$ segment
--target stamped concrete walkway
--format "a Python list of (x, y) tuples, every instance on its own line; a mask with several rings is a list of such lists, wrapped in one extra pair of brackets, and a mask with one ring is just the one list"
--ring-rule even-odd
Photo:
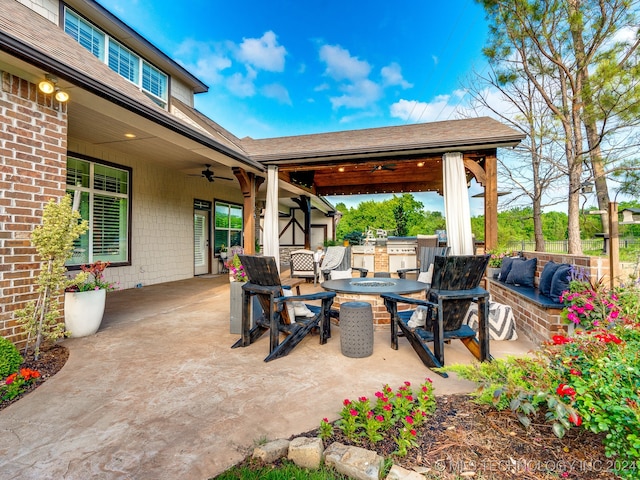
[[(373, 395), (385, 382), (395, 388), (407, 381), (418, 384), (428, 376), (434, 380), (436, 394), (470, 392), (473, 384), (453, 378), (444, 379), (425, 368), (404, 338), (397, 352), (389, 347), (389, 332), (376, 332), (373, 356), (363, 359), (346, 358), (340, 354), (339, 327), (334, 327), (328, 344), (320, 346), (317, 334), (306, 338), (289, 356), (264, 364), (268, 348), (268, 335), (249, 348), (229, 349), (238, 336), (229, 334), (229, 280), (222, 276), (193, 279), (110, 293), (107, 299), (107, 314), (97, 335), (63, 341), (70, 351), (69, 361), (57, 375), (18, 402), (0, 412), (0, 479), (210, 479), (244, 458), (257, 440), (283, 438), (316, 428), (323, 417), (336, 420), (344, 398)], [(534, 346), (523, 341), (490, 343), (493, 356), (525, 353)], [(446, 346), (447, 362), (469, 362), (473, 358), (458, 341)]]

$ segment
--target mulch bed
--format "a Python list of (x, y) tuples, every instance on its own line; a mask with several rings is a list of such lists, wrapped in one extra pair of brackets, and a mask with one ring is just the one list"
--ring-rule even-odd
[[(464, 478), (479, 478), (485, 480), (508, 480), (515, 479), (541, 480), (564, 478), (578, 480), (609, 479), (618, 478), (610, 472), (614, 460), (605, 458), (601, 435), (596, 435), (579, 428), (571, 428), (561, 440), (554, 435), (550, 423), (546, 423), (543, 414), (532, 420), (532, 425), (526, 429), (510, 411), (497, 412), (490, 407), (475, 404), (468, 395), (446, 395), (437, 397), (437, 410), (418, 431), (418, 447), (409, 449), (407, 457), (394, 457), (394, 463), (405, 468), (419, 470), (430, 478), (449, 480)], [(333, 436), (324, 447), (335, 441), (374, 450), (386, 457), (392, 457), (396, 446), (392, 436), (374, 445), (369, 445), (365, 438), (358, 443), (347, 440), (336, 427)], [(318, 436), (318, 429), (296, 436)]]
[(54, 345), (41, 349), (39, 358), (36, 360), (32, 351), (30, 351), (26, 354), (21, 350), (24, 361), (20, 368), (28, 368), (36, 370), (40, 373), (41, 377), (37, 379), (34, 383), (26, 387), (25, 391), (20, 395), (13, 399), (0, 402), (0, 410), (17, 401), (22, 397), (35, 389), (58, 372), (63, 367), (67, 360), (69, 355), (67, 348), (61, 345)]

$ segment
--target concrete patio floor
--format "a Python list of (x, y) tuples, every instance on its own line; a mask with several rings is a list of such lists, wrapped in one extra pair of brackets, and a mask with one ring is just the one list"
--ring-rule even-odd
[[(238, 336), (229, 334), (229, 288), (226, 276), (209, 276), (110, 293), (107, 298), (107, 311), (100, 330), (94, 336), (63, 341), (70, 351), (68, 362), (56, 376), (0, 413), (0, 479), (206, 479), (218, 474), (243, 459), (258, 440), (284, 438), (316, 428), (323, 417), (336, 420), (344, 399), (372, 395), (386, 383), (395, 389), (406, 381), (418, 384), (428, 377), (434, 381), (436, 395), (471, 392), (474, 384), (451, 377), (445, 380), (426, 368), (403, 337), (396, 352), (389, 347), (389, 331), (376, 331), (373, 356), (361, 359), (346, 358), (340, 354), (340, 329), (334, 325), (330, 341), (321, 347), (317, 334), (307, 337), (287, 357), (267, 363), (262, 362), (268, 351), (268, 334), (248, 348), (229, 349)], [(524, 339), (513, 342), (490, 342), (493, 356), (525, 354), (535, 346)], [(473, 357), (457, 340), (445, 348), (447, 363), (473, 361)], [(314, 287), (305, 283), (303, 293)]]

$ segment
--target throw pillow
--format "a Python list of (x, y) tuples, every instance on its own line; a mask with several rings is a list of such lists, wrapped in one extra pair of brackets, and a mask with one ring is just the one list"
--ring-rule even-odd
[(561, 303), (560, 299), (562, 292), (569, 289), (569, 280), (571, 265), (567, 264), (561, 264), (556, 271), (553, 276), (549, 297), (556, 302)]
[(521, 257), (504, 257), (499, 277), (499, 281), (506, 282), (509, 273), (512, 267), (514, 261), (522, 261)]
[(550, 295), (551, 288), (551, 284), (553, 279), (554, 274), (560, 266), (561, 264), (550, 261), (545, 264), (541, 274), (538, 288), (539, 288), (540, 293), (546, 296)]
[(341, 279), (345, 279), (352, 278), (352, 269), (342, 271), (336, 270), (331, 271), (330, 276), (331, 280)]
[(419, 277), (418, 275), (417, 281), (420, 282), (425, 283), (431, 285), (432, 281), (434, 266), (435, 265), (431, 264), (426, 272), (420, 272)]
[(530, 287), (534, 287), (534, 279), (537, 263), (537, 258), (533, 258), (522, 261), (516, 261), (512, 262), (512, 267), (506, 279), (506, 283), (511, 284)]
[[(295, 311), (294, 302), (288, 301), (286, 302), (285, 302), (287, 310), (291, 324), (295, 323)], [(289, 289), (283, 289), (283, 293), (285, 297), (289, 297), (294, 296), (292, 291)]]

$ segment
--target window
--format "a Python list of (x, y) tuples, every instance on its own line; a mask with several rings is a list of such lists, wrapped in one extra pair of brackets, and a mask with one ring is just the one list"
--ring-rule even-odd
[(107, 63), (110, 68), (139, 87), (144, 92), (157, 104), (163, 108), (167, 108), (168, 76), (113, 38), (109, 36), (68, 8), (65, 8), (64, 31), (68, 34), (100, 60)]
[(139, 57), (134, 54), (129, 50), (114, 40), (110, 39), (109, 42), (109, 47), (108, 64), (110, 68), (125, 78), (136, 84), (138, 83), (139, 71), (139, 65), (140, 61)]
[(65, 22), (64, 26), (65, 32), (71, 36), (79, 43), (99, 59), (104, 60), (105, 34), (69, 10), (65, 10)]
[(227, 247), (242, 245), (243, 213), (243, 209), (241, 206), (222, 202), (215, 202), (215, 238), (214, 251), (216, 254), (220, 252), (220, 248), (224, 245)]
[(124, 263), (129, 261), (129, 214), (130, 170), (93, 162), (69, 156), (67, 163), (67, 192), (73, 195), (81, 195), (79, 210), (83, 219), (89, 221), (89, 230), (76, 241), (74, 255), (67, 265), (78, 265), (92, 263), (98, 260), (116, 263)]

